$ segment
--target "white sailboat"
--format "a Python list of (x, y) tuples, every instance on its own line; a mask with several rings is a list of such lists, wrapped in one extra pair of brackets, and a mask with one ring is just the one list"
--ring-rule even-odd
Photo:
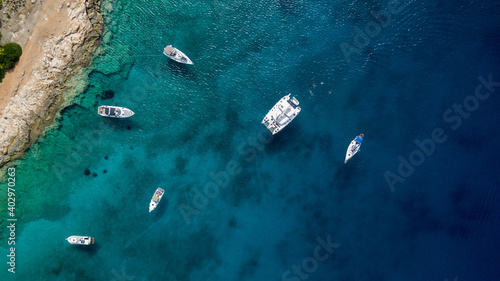
[(349, 145), (346, 153), (345, 162), (343, 163), (347, 163), (347, 161), (353, 157), (357, 152), (359, 152), (361, 144), (363, 140), (364, 134), (360, 134), (360, 135), (355, 138), (355, 139), (351, 141), (350, 145)]
[(261, 123), (265, 125), (272, 133), (273, 135), (279, 132), (285, 127), (299, 114), (301, 110), (298, 100), (294, 97), (290, 98), (290, 94), (288, 94), (275, 104), (272, 109), (268, 112), (264, 118)]
[(104, 117), (119, 118), (126, 118), (131, 116), (135, 114), (132, 110), (122, 107), (114, 106), (107, 106), (103, 105), (105, 106), (99, 106), (98, 109), (98, 114)]
[(82, 236), (74, 235), (67, 238), (66, 239), (70, 244), (77, 245), (89, 245), (94, 244), (94, 238), (92, 237), (86, 236)]
[(157, 189), (154, 194), (150, 202), (149, 207), (149, 212), (153, 211), (157, 206), (161, 199), (164, 194), (164, 190), (161, 188), (157, 188)]
[(172, 45), (169, 45), (165, 47), (163, 53), (168, 57), (180, 63), (189, 64), (189, 65), (193, 65), (193, 62), (182, 52), (176, 48), (172, 47)]

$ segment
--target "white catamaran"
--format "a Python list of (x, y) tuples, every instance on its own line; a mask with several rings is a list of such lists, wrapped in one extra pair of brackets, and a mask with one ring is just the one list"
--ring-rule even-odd
[(180, 63), (189, 64), (189, 65), (193, 65), (193, 63), (184, 53), (177, 49), (173, 47), (171, 46), (173, 45), (169, 45), (165, 47), (163, 53), (168, 57)]
[(347, 163), (347, 161), (351, 158), (358, 152), (359, 152), (361, 144), (363, 140), (364, 134), (361, 134), (358, 136), (353, 140), (351, 142), (348, 148), (346, 153), (345, 162), (343, 163)]
[(157, 189), (154, 194), (150, 202), (149, 208), (149, 212), (153, 211), (157, 206), (161, 199), (164, 194), (164, 190), (161, 188), (157, 188)]
[(121, 118), (126, 118), (131, 116), (135, 114), (132, 110), (122, 107), (114, 106), (99, 106), (98, 109), (98, 114), (104, 117)]
[(290, 94), (288, 94), (275, 104), (272, 109), (268, 112), (264, 118), (261, 123), (265, 125), (272, 133), (273, 135), (279, 132), (285, 127), (299, 114), (301, 110), (298, 100), (294, 97), (290, 98)]

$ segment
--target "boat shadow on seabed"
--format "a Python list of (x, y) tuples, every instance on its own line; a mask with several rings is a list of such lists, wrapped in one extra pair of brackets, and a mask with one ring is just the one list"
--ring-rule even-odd
[[(99, 243), (96, 241), (94, 244), (86, 246), (81, 246), (71, 247), (76, 251), (88, 253), (90, 255), (96, 255), (101, 247)], [(72, 246), (74, 246), (73, 244)]]
[[(121, 118), (103, 118), (102, 121), (105, 125), (111, 127), (116, 130), (123, 131), (129, 130), (136, 129), (140, 126), (139, 123), (138, 123), (131, 119)], [(134, 116), (133, 116), (129, 118), (134, 118)]]
[(196, 81), (198, 79), (197, 78), (192, 69), (191, 70), (192, 66), (181, 64), (179, 63), (169, 59), (166, 63), (165, 65), (169, 72), (173, 73), (178, 76), (188, 79), (192, 81)]
[(161, 200), (156, 209), (152, 211), (153, 215), (153, 219), (156, 221), (160, 219), (166, 212), (168, 204), (168, 198), (167, 198), (164, 196)]
[[(283, 151), (287, 151), (302, 142), (296, 140), (300, 140), (301, 136), (300, 126), (296, 122), (294, 125), (288, 126), (278, 133), (273, 136), (271, 142), (265, 145), (267, 150), (269, 154), (283, 153)], [(265, 136), (270, 138), (270, 136)], [(269, 131), (269, 135), (271, 134)]]

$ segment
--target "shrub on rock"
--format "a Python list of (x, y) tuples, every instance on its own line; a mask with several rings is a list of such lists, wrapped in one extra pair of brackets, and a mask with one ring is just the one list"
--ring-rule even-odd
[(0, 68), (3, 69), (8, 69), (13, 67), (16, 61), (17, 62), (22, 53), (22, 49), (21, 49), (20, 45), (19, 45), (15, 43), (8, 43), (0, 47)]
[(22, 50), (21, 46), (15, 43), (8, 43), (0, 47), (0, 82), (1, 82), (5, 75), (5, 69), (13, 68), (15, 64), (19, 59), (22, 54)]

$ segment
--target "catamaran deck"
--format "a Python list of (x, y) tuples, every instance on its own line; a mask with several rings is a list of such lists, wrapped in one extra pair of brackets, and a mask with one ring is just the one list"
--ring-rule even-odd
[(277, 102), (264, 118), (262, 122), (274, 135), (281, 130), (286, 126), (297, 116), (301, 109), (300, 109), (298, 100), (294, 97), (290, 100), (290, 94), (281, 99), (278, 103)]

